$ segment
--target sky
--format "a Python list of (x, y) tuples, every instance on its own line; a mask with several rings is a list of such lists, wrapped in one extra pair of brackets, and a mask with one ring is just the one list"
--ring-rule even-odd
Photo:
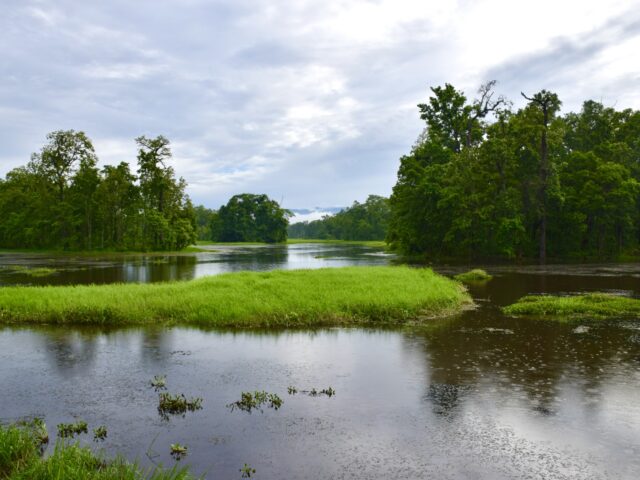
[(427, 100), (430, 87), (450, 83), (473, 98), (480, 84), (497, 79), (496, 91), (510, 99), (516, 108), (524, 104), (520, 91), (531, 94), (544, 88), (558, 93), (565, 111), (578, 110), (585, 99), (594, 99), (619, 109), (640, 107), (640, 0), (535, 0), (436, 0), (225, 0), (0, 0), (0, 175), (27, 162), (31, 153), (40, 150), (48, 132), (61, 129), (83, 130), (92, 139), (102, 165), (126, 161), (135, 166), (137, 135), (164, 135), (172, 141), (174, 170), (189, 183), (188, 192), (194, 202), (215, 209), (237, 193), (265, 193), (287, 208), (324, 211), (328, 207), (341, 207), (365, 200), (368, 194), (390, 195), (401, 156), (408, 152), (423, 128), (416, 105)]

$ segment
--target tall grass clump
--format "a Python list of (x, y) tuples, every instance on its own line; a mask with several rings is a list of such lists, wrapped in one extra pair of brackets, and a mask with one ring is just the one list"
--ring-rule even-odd
[(640, 316), (640, 300), (638, 299), (603, 293), (589, 293), (579, 295), (567, 296), (539, 295), (525, 296), (513, 304), (503, 308), (503, 312), (508, 315), (519, 316), (554, 317), (558, 318), (593, 317), (598, 318)]
[(75, 286), (7, 287), (0, 289), (0, 323), (96, 324), (111, 325), (144, 324), (189, 324), (217, 327), (243, 327), (276, 326), (286, 327), (386, 323), (403, 323), (424, 316), (432, 317), (458, 312), (472, 301), (459, 283), (428, 270), (403, 267), (353, 267), (306, 270), (232, 273), (189, 281), (158, 284), (126, 284)]
[(486, 282), (492, 279), (492, 275), (488, 274), (485, 270), (481, 269), (472, 269), (470, 271), (456, 275), (454, 278), (461, 282), (468, 283), (477, 283)]
[(45, 457), (41, 456), (37, 439), (30, 428), (16, 425), (0, 426), (0, 480), (57, 480), (68, 479), (91, 480), (189, 480), (194, 478), (185, 468), (164, 469), (160, 467), (145, 469), (120, 457), (109, 460), (97, 455), (88, 448), (58, 440), (51, 455)]

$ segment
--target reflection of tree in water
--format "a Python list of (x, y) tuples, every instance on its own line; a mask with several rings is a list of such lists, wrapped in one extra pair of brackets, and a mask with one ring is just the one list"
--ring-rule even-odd
[(44, 342), (44, 351), (49, 359), (49, 364), (54, 366), (58, 371), (64, 375), (68, 375), (85, 372), (90, 369), (95, 361), (97, 352), (99, 331), (91, 330), (75, 330), (57, 329), (48, 330), (45, 335), (40, 336)]
[(421, 332), (423, 353), (430, 375), (430, 383), (424, 397), (433, 407), (436, 413), (454, 413), (472, 391), (496, 387), (504, 397), (513, 396), (527, 399), (532, 410), (544, 414), (553, 414), (558, 398), (566, 384), (576, 387), (581, 394), (582, 403), (593, 409), (599, 402), (604, 383), (613, 375), (618, 375), (627, 368), (634, 368), (640, 355), (640, 344), (629, 341), (633, 332), (615, 323), (589, 323), (589, 329), (574, 331), (578, 325), (546, 321), (506, 318), (499, 316), (496, 312), (476, 311)]

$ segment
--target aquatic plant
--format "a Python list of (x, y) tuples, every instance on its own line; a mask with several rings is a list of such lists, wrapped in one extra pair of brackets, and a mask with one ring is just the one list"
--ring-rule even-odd
[(243, 467), (239, 470), (241, 473), (241, 478), (249, 478), (256, 473), (256, 469), (245, 463)]
[(188, 468), (180, 468), (164, 469), (160, 467), (145, 469), (134, 463), (130, 463), (121, 456), (109, 459), (103, 457), (93, 452), (88, 448), (62, 441), (57, 442), (51, 454), (43, 457), (33, 428), (28, 425), (16, 424), (7, 426), (0, 425), (0, 479), (15, 480), (35, 479), (40, 480), (82, 479), (101, 480), (192, 480), (196, 478), (189, 474)]
[(295, 387), (288, 387), (288, 392), (290, 395), (294, 395), (298, 393), (305, 394), (313, 397), (321, 395), (325, 395), (331, 397), (335, 395), (336, 391), (331, 387), (326, 388), (318, 391), (315, 387), (309, 390), (299, 390)]
[(455, 279), (464, 283), (479, 283), (486, 282), (492, 279), (492, 275), (488, 274), (485, 270), (481, 269), (471, 269), (473, 270), (453, 276)]
[(95, 441), (100, 441), (106, 439), (107, 435), (107, 430), (106, 426), (102, 425), (93, 430), (94, 440)]
[(88, 423), (82, 420), (80, 420), (74, 423), (61, 423), (57, 425), (58, 437), (63, 438), (72, 438), (77, 435), (84, 433), (88, 433)]
[(189, 399), (183, 394), (172, 395), (169, 393), (164, 392), (159, 394), (159, 401), (158, 410), (161, 416), (167, 419), (169, 414), (180, 414), (184, 415), (187, 411), (194, 411), (202, 409), (202, 398), (197, 397)]
[(52, 268), (46, 267), (34, 267), (19, 265), (8, 265), (0, 267), (2, 269), (11, 271), (17, 273), (34, 277), (43, 277), (51, 275), (58, 272), (58, 270)]
[(175, 443), (170, 445), (170, 453), (173, 458), (178, 461), (182, 459), (183, 457), (187, 455), (188, 448), (186, 445), (182, 445), (178, 443)]
[(5, 287), (0, 290), (0, 323), (100, 324), (107, 325), (175, 323), (204, 325), (246, 327), (267, 326), (276, 327), (369, 324), (402, 324), (459, 312), (471, 303), (469, 295), (459, 283), (428, 270), (404, 267), (346, 267), (322, 269), (262, 272), (236, 272), (189, 281), (164, 283), (27, 287)]
[(502, 309), (505, 314), (515, 316), (551, 317), (561, 319), (592, 317), (593, 318), (640, 316), (640, 299), (626, 297), (605, 293), (587, 293), (578, 295), (565, 296), (547, 295), (532, 295), (521, 298), (517, 302)]
[(241, 392), (241, 399), (226, 406), (232, 410), (237, 409), (251, 413), (252, 410), (257, 409), (262, 412), (262, 406), (266, 404), (270, 408), (277, 410), (281, 407), (284, 402), (277, 394), (268, 393), (265, 391), (257, 391), (253, 392)]
[(166, 376), (164, 375), (158, 376), (160, 375), (156, 375), (150, 382), (151, 385), (156, 391), (161, 390), (166, 388)]

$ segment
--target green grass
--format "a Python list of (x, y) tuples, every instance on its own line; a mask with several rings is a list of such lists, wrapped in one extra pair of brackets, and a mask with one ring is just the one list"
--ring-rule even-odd
[(342, 240), (320, 239), (307, 239), (291, 238), (287, 240), (287, 244), (298, 244), (313, 243), (330, 244), (357, 245), (373, 247), (382, 247), (386, 248), (387, 246), (386, 242), (382, 241), (374, 240), (363, 241), (353, 240)]
[(216, 327), (303, 327), (358, 324), (362, 325), (407, 323), (422, 317), (435, 317), (458, 312), (472, 303), (469, 295), (459, 283), (428, 270), (400, 267), (353, 267), (306, 270), (232, 273), (183, 282), (144, 284), (24, 287), (5, 287), (0, 290), (0, 324), (85, 324), (108, 325), (186, 324)]
[(160, 467), (145, 469), (120, 457), (113, 459), (105, 459), (88, 448), (62, 441), (57, 442), (51, 455), (45, 457), (41, 456), (37, 440), (28, 426), (0, 426), (0, 480), (61, 480), (65, 479), (84, 480), (187, 480), (195, 478), (184, 468), (164, 469)]
[(494, 278), (484, 270), (480, 269), (472, 269), (470, 271), (456, 275), (454, 278), (462, 282), (469, 283), (473, 283), (486, 282)]
[(0, 269), (9, 271), (33, 277), (42, 277), (49, 276), (57, 272), (58, 270), (52, 268), (44, 267), (32, 267), (17, 265), (8, 265), (6, 266), (0, 266)]
[(503, 312), (508, 315), (520, 316), (550, 317), (564, 319), (579, 317), (591, 317), (596, 318), (640, 316), (640, 300), (632, 298), (603, 293), (589, 293), (572, 296), (558, 296), (546, 295), (526, 296), (520, 299), (514, 304), (503, 308)]

